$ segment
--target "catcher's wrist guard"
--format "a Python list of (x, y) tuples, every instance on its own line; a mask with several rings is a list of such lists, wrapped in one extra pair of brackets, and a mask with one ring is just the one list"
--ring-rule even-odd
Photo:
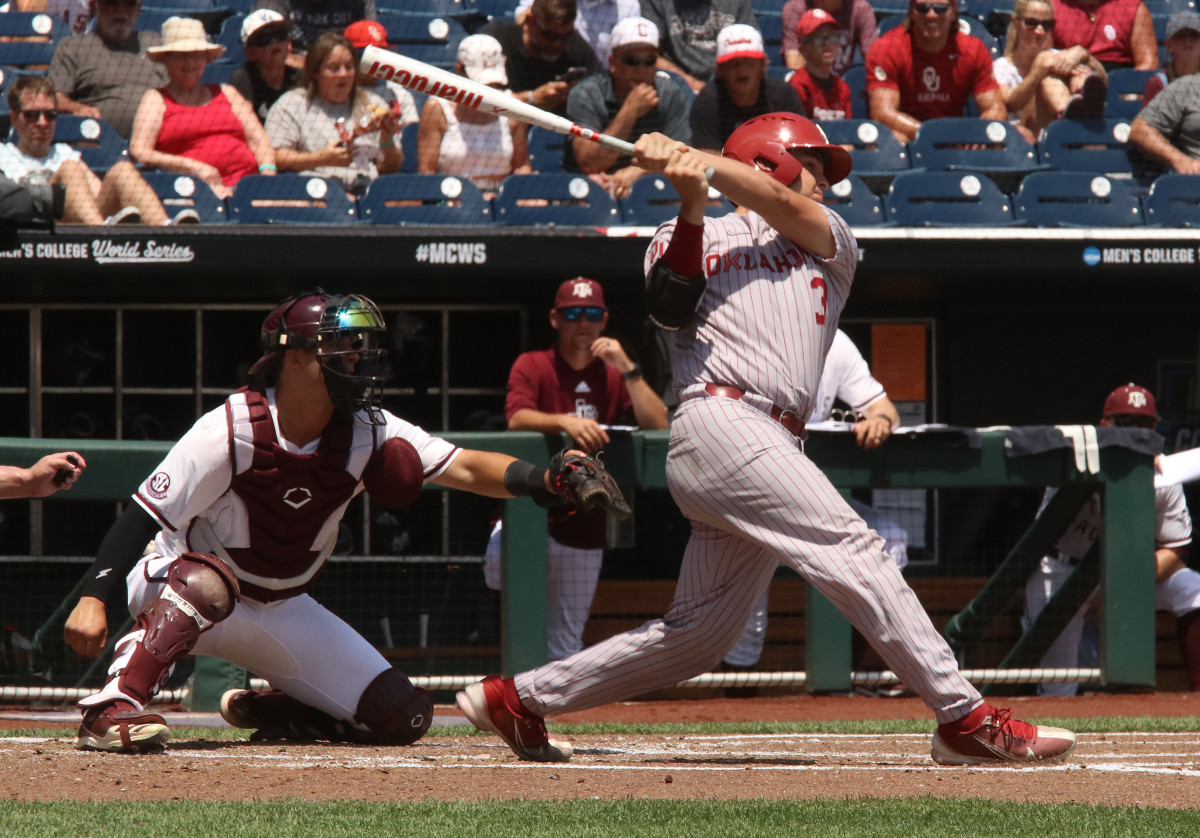
[(561, 497), (545, 489), (545, 478), (547, 470), (521, 460), (514, 460), (506, 469), (503, 478), (505, 489), (514, 497), (531, 497), (535, 503), (544, 508), (551, 508), (561, 503)]
[(598, 506), (621, 519), (630, 518), (632, 512), (614, 479), (597, 458), (584, 455), (577, 451), (564, 449), (552, 459), (549, 471), (555, 490), (564, 497), (570, 506), (581, 511), (588, 511)]
[(676, 331), (692, 322), (707, 286), (704, 276), (684, 276), (666, 266), (661, 259), (651, 267), (647, 289), (647, 301), (650, 318), (655, 325), (667, 331)]

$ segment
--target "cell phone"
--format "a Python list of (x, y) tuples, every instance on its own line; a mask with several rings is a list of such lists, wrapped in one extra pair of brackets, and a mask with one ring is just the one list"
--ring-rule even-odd
[(557, 78), (558, 81), (563, 81), (572, 84), (582, 79), (587, 75), (587, 71), (585, 67), (571, 67)]

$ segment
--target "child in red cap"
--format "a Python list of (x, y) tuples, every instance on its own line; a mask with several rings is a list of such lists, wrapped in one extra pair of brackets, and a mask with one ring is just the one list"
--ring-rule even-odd
[(793, 73), (788, 81), (799, 95), (810, 118), (816, 121), (822, 121), (852, 118), (851, 90), (845, 81), (832, 70), (840, 48), (840, 32), (834, 17), (824, 10), (814, 8), (804, 13), (797, 26), (797, 34), (804, 65)]

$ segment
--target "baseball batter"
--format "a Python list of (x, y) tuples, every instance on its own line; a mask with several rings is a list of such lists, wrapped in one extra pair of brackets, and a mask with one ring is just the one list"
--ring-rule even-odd
[(106, 686), (80, 702), (84, 714), (76, 748), (129, 753), (160, 749), (171, 734), (162, 717), (144, 710), (179, 657), (190, 652), (225, 659), (271, 682), (274, 693), (229, 690), (221, 701), (222, 716), (233, 726), (258, 730), (261, 738), (319, 739), (402, 745), (418, 740), (432, 723), (433, 701), (352, 628), (306, 593), (334, 546), (340, 521), (350, 501), (365, 489), (391, 509), (412, 504), (425, 481), (495, 497), (526, 495), (545, 505), (558, 499), (547, 471), (504, 455), (458, 448), (381, 409), (385, 351), (374, 346), (386, 325), (376, 305), (364, 296), (334, 296), (318, 291), (285, 300), (263, 322), (261, 341), (265, 353), (250, 370), (250, 385), (198, 420), (139, 489), (101, 545), (81, 598), (66, 624), (66, 640), (78, 653), (95, 656), (104, 648), (107, 631), (104, 602), (119, 579), (125, 576), (135, 629), (117, 642)]
[[(670, 492), (694, 528), (682, 561), (675, 599), (666, 615), (567, 658), (506, 679), (495, 674), (459, 693), (458, 705), (473, 725), (499, 733), (520, 758), (565, 762), (572, 747), (548, 736), (542, 717), (612, 702), (691, 677), (715, 666), (737, 638), (753, 605), (782, 561), (819, 589), (873, 643), (891, 669), (934, 710), (939, 726), (933, 740), (932, 758), (948, 765), (1062, 757), (1076, 744), (1071, 731), (1029, 725), (986, 703), (958, 671), (954, 658), (876, 534), (866, 526), (803, 451), (804, 417), (810, 413), (821, 370), (853, 281), (858, 246), (846, 223), (820, 204), (827, 187), (849, 174), (849, 154), (827, 140), (816, 124), (794, 114), (772, 113), (747, 121), (729, 137), (721, 158), (658, 135), (642, 136), (636, 144), (635, 165), (664, 173), (682, 196), (680, 216), (659, 228), (646, 256), (650, 316), (674, 332), (671, 365), (681, 404), (673, 420), (666, 469)], [(710, 184), (750, 212), (713, 219), (705, 216)]]

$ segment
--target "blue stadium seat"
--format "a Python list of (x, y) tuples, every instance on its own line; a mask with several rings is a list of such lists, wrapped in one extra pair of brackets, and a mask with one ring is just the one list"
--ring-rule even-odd
[[(986, 24), (993, 15), (1001, 15), (1011, 18), (1014, 10), (1015, 0), (965, 0), (965, 15), (983, 22)], [(960, 6), (960, 15), (963, 13)]]
[(1143, 200), (1146, 224), (1150, 226), (1200, 228), (1200, 175), (1186, 175), (1170, 173), (1159, 176), (1151, 185), (1149, 193)]
[(9, 11), (0, 15), (0, 37), (11, 38), (39, 38), (54, 45), (72, 33), (66, 22), (60, 18), (40, 12)]
[[(681, 200), (677, 191), (663, 174), (655, 173), (645, 175), (635, 180), (628, 195), (620, 201), (623, 223), (630, 226), (655, 226), (678, 216)], [(708, 205), (705, 214), (711, 217), (720, 217), (736, 210), (734, 204), (715, 190), (710, 190)]]
[(825, 204), (839, 214), (852, 227), (885, 225), (887, 221), (880, 198), (871, 189), (864, 180), (853, 174), (827, 189), (824, 196)]
[(764, 43), (764, 52), (772, 65), (782, 65), (782, 57), (781, 48), (782, 34), (781, 17), (777, 15), (758, 15), (757, 20)]
[(1039, 227), (1131, 227), (1144, 225), (1140, 203), (1126, 183), (1090, 172), (1058, 171), (1032, 173), (1023, 182), (1014, 200), (1017, 219)]
[(0, 66), (31, 72), (42, 73), (48, 68), (57, 45), (52, 42), (14, 41), (0, 42)]
[(403, 155), (403, 162), (400, 170), (401, 174), (417, 174), (418, 162), (418, 147), (419, 123), (409, 123), (402, 126), (400, 134), (400, 144)]
[(467, 35), (463, 25), (451, 16), (380, 13), (377, 20), (388, 32), (388, 43), (396, 47), (405, 47), (396, 50), (406, 55), (410, 54), (403, 48), (408, 48), (412, 45), (438, 45), (444, 47), (452, 44), (456, 51), (458, 42)]
[(795, 72), (794, 69), (776, 64), (772, 64), (767, 67), (767, 76), (787, 82)]
[(494, 3), (482, 3), (477, 0), (380, 0), (376, 7), (381, 18), (384, 14), (413, 16), (426, 18), (455, 16), (480, 11), (486, 14), (491, 14), (486, 8), (494, 5), (506, 7), (511, 11), (517, 6), (517, 0), (498, 0)]
[(973, 117), (929, 119), (921, 124), (915, 137), (907, 146), (913, 168), (957, 170), (966, 170), (984, 173), (995, 180), (1003, 191), (1013, 192), (1026, 174), (1044, 167), (1038, 160), (1036, 148), (1013, 127), (1004, 122)]
[(213, 63), (228, 63), (236, 66), (245, 63), (244, 45), (241, 39), (241, 27), (246, 15), (240, 14), (235, 14), (222, 21), (219, 31), (213, 41), (225, 48), (225, 52)]
[(228, 204), (232, 219), (240, 224), (266, 224), (344, 226), (358, 223), (357, 208), (338, 181), (330, 179), (297, 175), (281, 175), (273, 177), (254, 175), (242, 178), (237, 184)]
[(900, 173), (894, 178), (884, 199), (884, 205), (889, 222), (897, 226), (914, 227), (955, 227), (1006, 226), (1014, 224), (1011, 201), (990, 179), (967, 172), (937, 171), (912, 171)]
[(224, 201), (216, 196), (205, 182), (191, 176), (173, 172), (157, 171), (145, 171), (141, 174), (154, 190), (162, 202), (169, 216), (173, 217), (183, 210), (188, 209), (195, 210), (204, 224), (225, 224), (230, 222), (229, 214)]
[(891, 14), (883, 15), (876, 9), (876, 14), (878, 20), (876, 28), (877, 35), (882, 35), (903, 24), (908, 14), (906, 5), (905, 9), (900, 10)]
[(605, 227), (621, 224), (620, 212), (616, 203), (600, 185), (583, 175), (560, 173), (512, 175), (505, 178), (493, 203), (493, 213), (498, 223), (511, 226), (572, 226)]
[(239, 65), (221, 62), (212, 62), (206, 66), (201, 78), (202, 84), (222, 84), (229, 83), (232, 75)]
[(378, 225), (419, 226), (464, 226), (491, 225), (493, 221), (490, 204), (475, 185), (467, 179), (445, 175), (390, 174), (381, 176), (372, 182), (359, 204), (359, 210), (363, 221)]
[(105, 119), (61, 114), (56, 122), (54, 138), (54, 142), (67, 144), (80, 152), (83, 161), (96, 173), (102, 175), (118, 162), (128, 158), (128, 144)]
[(909, 152), (906, 145), (898, 141), (892, 131), (883, 123), (865, 119), (848, 119), (821, 122), (820, 125), (830, 142), (850, 149), (854, 174), (863, 179), (877, 193), (883, 192), (896, 174), (910, 168)]
[(1105, 107), (1105, 118), (1131, 120), (1140, 112), (1143, 105), (1142, 97), (1146, 84), (1157, 71), (1151, 70), (1115, 69), (1108, 72), (1107, 100)]
[(530, 162), (534, 172), (553, 173), (562, 171), (562, 162), (565, 145), (569, 140), (568, 136), (533, 126), (528, 130), (528, 146)]
[(851, 111), (853, 117), (857, 119), (866, 118), (868, 114), (868, 101), (865, 90), (866, 78), (865, 66), (857, 65), (849, 67), (842, 77), (850, 89)]
[(1050, 122), (1037, 146), (1041, 162), (1056, 170), (1092, 172), (1126, 177), (1130, 176), (1131, 166), (1127, 151), (1130, 124), (1128, 120), (1113, 119), (1093, 120), (1074, 120), (1061, 119)]

